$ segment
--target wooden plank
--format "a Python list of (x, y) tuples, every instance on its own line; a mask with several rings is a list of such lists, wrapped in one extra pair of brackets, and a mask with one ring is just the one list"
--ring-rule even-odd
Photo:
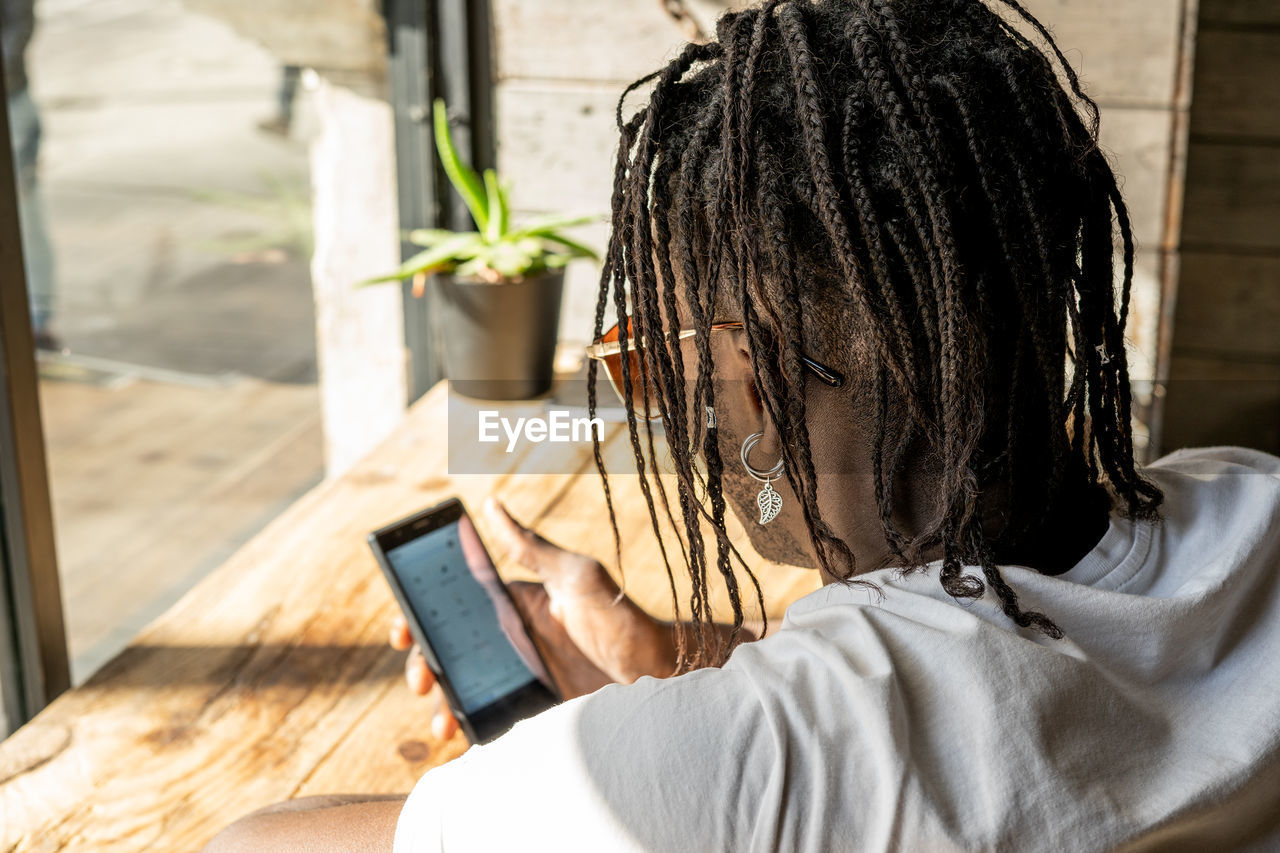
[(141, 625), (162, 613), (197, 581), (216, 567), (322, 477), (322, 434), (318, 411), (314, 412), (220, 472), (161, 517), (146, 537), (121, 548), (90, 568), (81, 566), (85, 580), (76, 584), (75, 595), (68, 594), (68, 610), (73, 621), (72, 646), (76, 678), (82, 678), (125, 645)]
[[(0, 791), (0, 798), (39, 802), (48, 810), (45, 822), (9, 843), (53, 850), (196, 849), (232, 816), (297, 786), (336, 736), (360, 718), (395, 675), (396, 666), (381, 640), (386, 626), (367, 617), (375, 603), (361, 596), (382, 594), (382, 587), (339, 584), (331, 592), (345, 594), (345, 607), (275, 610), (278, 617), (253, 646), (169, 646), (156, 636), (132, 653), (147, 656), (148, 679), (112, 692), (101, 679), (71, 725), (71, 745), (47, 764), (12, 780)], [(210, 661), (220, 665), (200, 681), (191, 680), (192, 669)], [(61, 788), (71, 778), (79, 799), (67, 801)], [(6, 834), (33, 824), (15, 821), (5, 826)], [(240, 598), (238, 607), (249, 608), (254, 602)], [(365, 624), (351, 620), (358, 613)]]
[(500, 171), (514, 182), (510, 202), (514, 209), (541, 210), (553, 199), (557, 211), (574, 214), (607, 214), (618, 135), (614, 112), (621, 88), (588, 84), (511, 81), (504, 81), (495, 88), (496, 123), (499, 127), (498, 162)]
[[(345, 790), (404, 791), (424, 770), (456, 755), (466, 746), (460, 738), (439, 744), (427, 732), (432, 703), (411, 695), (400, 683), (402, 658), (385, 645), (386, 628), (395, 606), (363, 540), (366, 531), (455, 493), (474, 507), (490, 491), (500, 495), (516, 515), (558, 542), (610, 561), (613, 536), (599, 513), (600, 484), (586, 446), (543, 444), (493, 456), (493, 473), (451, 477), (444, 475), (448, 461), (445, 393), (439, 387), (413, 408), (404, 424), (346, 475), (318, 486), (193, 590), (84, 686), (66, 695), (0, 748), (0, 849), (193, 850), (230, 819), (268, 802), (297, 795)], [(629, 446), (616, 428), (604, 444), (617, 500), (628, 591), (658, 615), (670, 615), (670, 595), (640, 496)], [(790, 600), (818, 586), (814, 571), (765, 565), (760, 574), (769, 591), (767, 609), (776, 617)], [(519, 576), (482, 516), (476, 521), (505, 577)], [(745, 546), (745, 535), (735, 525), (731, 536)], [(722, 588), (712, 592), (724, 612)], [(530, 476), (528, 470), (564, 472)]]
[[(81, 690), (47, 709), (30, 733), (19, 733), (14, 750), (49, 730), (67, 729), (71, 744), (44, 764), (0, 784), (0, 847), (137, 849), (163, 841), (165, 849), (194, 849), (232, 816), (299, 790), (316, 766), (383, 695), (398, 697), (407, 692), (387, 690), (399, 678), (399, 658), (385, 646), (385, 628), (394, 606), (362, 540), (366, 531), (456, 490), (477, 502), (494, 478), (472, 478), (457, 484), (437, 475), (446, 465), (440, 427), (442, 393), (421, 421), (410, 423), (347, 478), (323, 485), (296, 505), (188, 596)], [(346, 779), (347, 786), (372, 788), (382, 769), (366, 765), (365, 776)], [(548, 478), (539, 478), (542, 499), (555, 496)], [(119, 774), (123, 754), (131, 772)]]
[(1273, 84), (1280, 76), (1280, 30), (1258, 32), (1206, 29), (1199, 33), (1196, 49), (1194, 80), (1194, 107), (1192, 111), (1191, 133), (1197, 134), (1280, 140), (1280, 88)]
[[(548, 199), (556, 199), (557, 209), (578, 213), (603, 213), (609, 194), (618, 139), (614, 113), (621, 87), (586, 82), (507, 79), (496, 87), (495, 108), (500, 134), (498, 153), (499, 169), (514, 181), (511, 203), (517, 209), (544, 210)], [(1158, 243), (1164, 214), (1165, 178), (1168, 167), (1172, 122), (1166, 107), (1148, 108), (1105, 105), (1101, 127), (1102, 143), (1117, 156), (1117, 171), (1126, 177), (1126, 194), (1133, 209), (1140, 242), (1154, 247)], [(628, 101), (629, 108), (644, 104), (642, 96)]]
[(316, 482), (322, 471), (316, 387), (245, 380), (223, 388), (189, 388), (140, 381), (119, 390), (70, 382), (46, 382), (41, 385), (50, 453), (64, 600), (70, 615), (68, 637), (77, 681), (121, 647), (150, 617), (158, 614), (193, 582), (225, 559), (285, 503)]
[(1145, 109), (1108, 106), (1103, 109), (1100, 127), (1100, 145), (1113, 155), (1113, 168), (1130, 214), (1135, 241), (1142, 249), (1157, 249), (1161, 246), (1167, 202), (1167, 177), (1172, 149), (1172, 116), (1169, 109)]
[[(231, 816), (288, 793), (303, 782), (312, 765), (397, 677), (398, 663), (383, 643), (392, 602), (364, 547), (363, 532), (397, 515), (420, 488), (412, 476), (396, 472), (442, 470), (443, 446), (410, 434), (343, 483), (326, 484), (299, 503), (141, 637), (135, 645), (62, 706), (54, 705), (43, 715), (48, 725), (65, 725), (72, 731), (72, 752), (0, 786), (0, 803), (8, 815), (23, 814), (34, 802), (43, 806), (47, 824), (5, 821), (0, 847), (38, 839), (52, 849), (92, 842), (94, 849), (137, 849), (155, 841), (163, 829), (166, 849), (193, 849)], [(120, 748), (138, 761), (126, 778), (116, 778)], [(156, 811), (186, 802), (184, 810), (164, 818)], [(424, 504), (448, 483), (440, 477)]]
[[(1136, 254), (1129, 315), (1125, 338), (1131, 379), (1137, 381), (1150, 381), (1154, 376), (1161, 305), (1160, 272), (1161, 252), (1143, 250)], [(1116, 262), (1117, 287), (1122, 280), (1123, 270), (1122, 263)]]
[[(236, 387), (207, 390), (140, 383), (118, 392), (80, 386), (46, 385), (51, 438), (52, 475), (55, 486), (55, 509), (60, 523), (75, 531), (59, 543), (63, 562), (78, 567), (138, 540), (146, 541), (174, 508), (190, 500), (227, 465), (319, 409), (314, 387), (282, 386), (247, 381)], [(76, 395), (102, 403), (84, 420), (93, 426), (84, 431), (64, 424), (76, 411), (62, 413), (60, 406)]]
[[(1133, 394), (1133, 420), (1135, 447), (1139, 454), (1145, 452), (1153, 428), (1152, 395), (1157, 372), (1158, 352), (1163, 301), (1161, 279), (1166, 252), (1140, 248), (1135, 257), (1130, 294), (1130, 305), (1124, 337), (1128, 368)], [(1116, 287), (1120, 286), (1123, 280), (1123, 265), (1117, 253), (1115, 268)]]
[(1214, 445), (1239, 445), (1261, 449), (1273, 453), (1280, 451), (1280, 364), (1274, 363), (1174, 354), (1165, 410), (1163, 451), (1168, 452), (1180, 447)]
[(1027, 0), (1025, 7), (1052, 31), (1059, 45), (1080, 75), (1092, 97), (1102, 102), (1120, 105), (1167, 106), (1173, 101), (1182, 0), (1127, 0), (1123, 2), (1078, 2), (1074, 0)]
[[(279, 600), (275, 587), (252, 587), (259, 599), (223, 595), (263, 625), (260, 639), (243, 628), (230, 643), (219, 633), (200, 642), (200, 631), (187, 631), (178, 644), (153, 631), (86, 688), (73, 692), (64, 718), (54, 708), (43, 716), (46, 725), (64, 724), (71, 732), (71, 746), (47, 763), (0, 786), (0, 809), (16, 817), (3, 823), (3, 845), (41, 844), (48, 849), (145, 849), (161, 842), (166, 849), (194, 849), (224, 821), (223, 790), (227, 785), (266, 793), (306, 771), (297, 769), (307, 728), (324, 716), (336, 721), (366, 709), (370, 697), (352, 668), (368, 670), (372, 659), (385, 655), (372, 626), (366, 637), (351, 629), (336, 643), (332, 638), (349, 614), (363, 605), (349, 585), (337, 583), (327, 593), (344, 596), (348, 607), (326, 609), (315, 599), (306, 610), (288, 596), (263, 616), (262, 603)], [(224, 802), (234, 813), (248, 804), (232, 796)], [(169, 819), (163, 814), (177, 804), (183, 810)], [(381, 672), (389, 680), (393, 668), (388, 664)], [(211, 600), (213, 613), (227, 617)]]
[[(612, 110), (617, 94), (597, 87), (510, 81), (499, 86), (496, 98), (499, 125), (503, 128), (499, 150), (499, 168), (513, 180), (512, 203), (516, 209), (533, 212), (541, 210), (547, 199), (554, 198), (564, 211), (588, 214), (604, 213), (612, 181), (613, 159), (618, 140)], [(1100, 141), (1111, 153), (1131, 215), (1136, 240), (1141, 248), (1158, 249), (1163, 239), (1172, 123), (1169, 110), (1104, 107)], [(586, 340), (593, 320), (599, 268), (593, 264), (581, 264), (570, 272), (563, 311), (562, 334), (566, 340)], [(593, 246), (602, 247), (608, 235), (604, 225), (584, 229)]]
[(1237, 255), (1200, 252), (1183, 252), (1176, 320), (1174, 326), (1174, 345), (1176, 349), (1197, 351), (1203, 354), (1215, 354), (1225, 358), (1267, 358), (1280, 360), (1280, 272), (1280, 257)]
[[(681, 30), (658, 3), (636, 3), (623, 0), (597, 0), (586, 15), (583, 5), (569, 0), (494, 0), (493, 11), (498, 79), (523, 78), (606, 81), (626, 84), (651, 72), (674, 56), (686, 40)], [(625, 38), (625, 49), (619, 49), (619, 37)]]
[[(389, 679), (383, 694), (298, 787), (295, 796), (350, 792), (352, 779), (363, 778), (369, 785), (367, 793), (405, 793), (429, 769), (460, 755), (470, 745), (461, 733), (442, 743), (429, 732), (429, 720), (442, 703), (442, 696), (437, 690), (425, 697), (414, 696), (404, 686), (397, 670)], [(377, 778), (369, 778), (369, 765), (379, 767)]]
[(1280, 25), (1280, 6), (1272, 0), (1199, 0), (1199, 16), (1202, 31), (1214, 25)]
[(1280, 155), (1280, 149), (1269, 145), (1222, 144), (1193, 140), (1189, 147), (1182, 242), (1184, 250), (1193, 251), (1242, 249), (1271, 251), (1280, 249)]
[[(679, 27), (665, 14), (660, 4), (607, 0), (593, 4), (589, 15), (574, 0), (495, 0), (493, 18), (499, 80), (541, 80), (605, 82), (625, 85), (655, 70), (671, 59), (686, 40)], [(1171, 103), (1181, 3), (1177, 0), (1132, 0), (1123, 3), (1073, 2), (1066, 0), (1034, 0), (1025, 4), (1052, 31), (1096, 99), (1115, 104), (1160, 106)], [(743, 3), (721, 3), (716, 11)], [(625, 49), (619, 49), (619, 38), (625, 39)], [(709, 20), (710, 14), (699, 14), (700, 20)]]

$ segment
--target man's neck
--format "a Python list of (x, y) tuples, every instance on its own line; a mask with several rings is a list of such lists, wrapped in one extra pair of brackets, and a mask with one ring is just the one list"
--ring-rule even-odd
[(1101, 486), (1090, 485), (1084, 476), (1068, 479), (1045, 514), (1043, 523), (1036, 529), (1024, 534), (1007, 548), (998, 548), (994, 556), (997, 564), (1015, 564), (1032, 568), (1046, 575), (1057, 575), (1068, 571), (1096, 547), (1109, 527), (1110, 498)]
[[(1038, 528), (1025, 532), (1013, 543), (995, 543), (993, 559), (996, 565), (1022, 565), (1048, 575), (1062, 574), (1074, 566), (1097, 545), (1109, 527), (1110, 498), (1102, 487), (1090, 485), (1082, 473), (1066, 480), (1062, 489), (1055, 495)], [(900, 565), (900, 561), (891, 554), (883, 541), (872, 550), (866, 546), (873, 537), (868, 535), (861, 538), (851, 537), (853, 542), (863, 544), (862, 550), (855, 547), (855, 557), (861, 573), (884, 567)], [(935, 547), (917, 556), (922, 563), (942, 559), (942, 547)], [(838, 579), (820, 569), (823, 585)], [(999, 511), (988, 510), (986, 516), (999, 517)]]

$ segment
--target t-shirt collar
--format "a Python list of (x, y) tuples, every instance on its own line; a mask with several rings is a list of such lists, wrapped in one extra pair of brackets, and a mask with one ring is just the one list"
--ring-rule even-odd
[(1130, 519), (1113, 515), (1106, 531), (1096, 546), (1069, 570), (1057, 576), (1057, 579), (1079, 584), (1114, 589), (1127, 581), (1145, 558), (1151, 530), (1144, 524), (1136, 524)]

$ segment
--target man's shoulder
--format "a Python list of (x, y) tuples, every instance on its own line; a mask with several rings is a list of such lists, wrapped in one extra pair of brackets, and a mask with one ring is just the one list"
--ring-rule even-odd
[(1280, 478), (1280, 457), (1255, 449), (1236, 446), (1208, 446), (1202, 447), (1182, 448), (1171, 452), (1152, 463), (1147, 469), (1159, 472), (1182, 473), (1196, 475), (1212, 474), (1255, 473)]
[[(1161, 458), (1145, 469), (1148, 476), (1162, 489), (1164, 500), (1160, 508), (1162, 552), (1165, 561), (1174, 564), (1239, 553), (1234, 560), (1240, 570), (1247, 570), (1263, 557), (1253, 552), (1266, 551), (1277, 541), (1273, 531), (1280, 516), (1280, 458), (1261, 451), (1240, 447), (1224, 446), (1182, 449)], [(1251, 556), (1240, 554), (1241, 550), (1250, 552)]]

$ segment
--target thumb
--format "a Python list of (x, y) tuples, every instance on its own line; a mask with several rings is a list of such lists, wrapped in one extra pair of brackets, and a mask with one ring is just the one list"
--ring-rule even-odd
[(486, 515), (507, 547), (512, 558), (525, 567), (533, 570), (546, 581), (544, 574), (555, 574), (559, 566), (560, 558), (566, 552), (515, 520), (506, 507), (495, 498), (489, 497), (484, 503)]
[(556, 595), (599, 595), (616, 596), (619, 592), (617, 585), (600, 563), (591, 557), (564, 549), (516, 521), (499, 501), (491, 497), (484, 504), (486, 515), (510, 550), (511, 557), (522, 565), (534, 571), (555, 599)]

